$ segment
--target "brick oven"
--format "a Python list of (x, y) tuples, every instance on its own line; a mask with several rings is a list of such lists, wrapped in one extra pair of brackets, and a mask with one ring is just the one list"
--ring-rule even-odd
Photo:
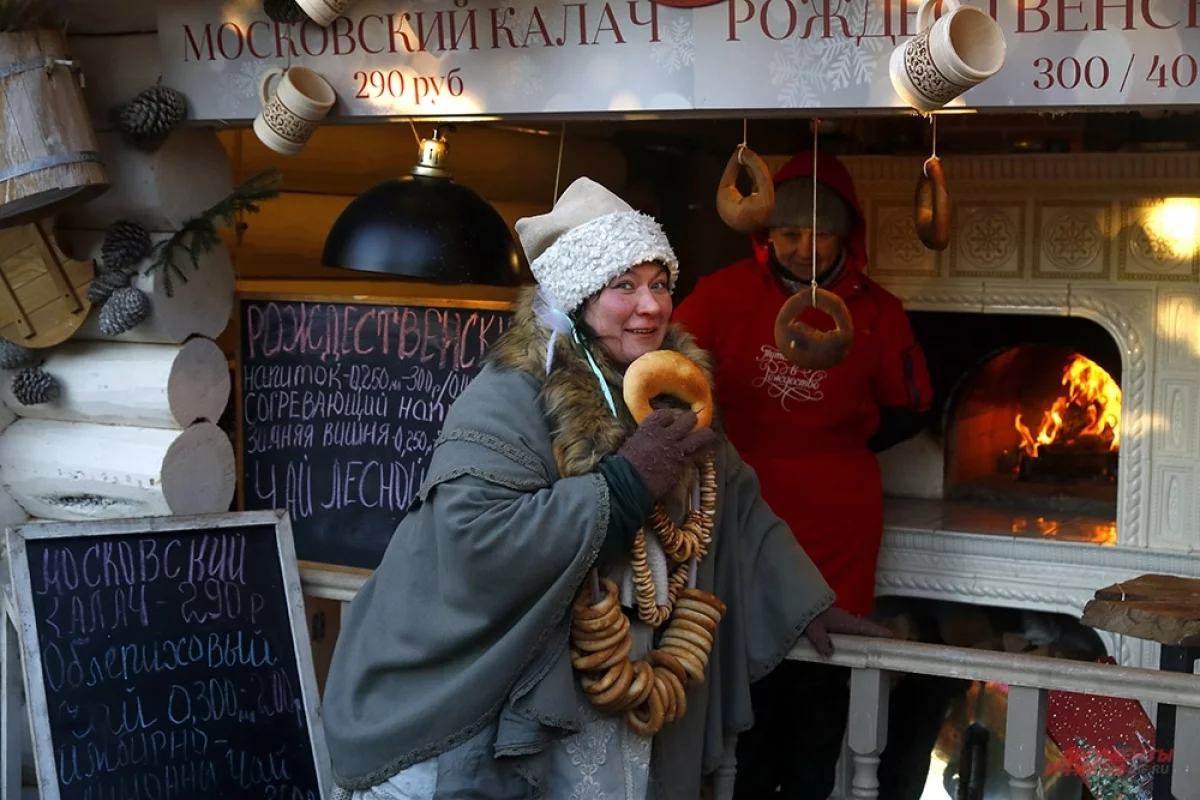
[[(1200, 286), (1200, 154), (1179, 152), (942, 157), (954, 210), (952, 244), (943, 252), (930, 252), (915, 238), (911, 204), (921, 158), (846, 157), (868, 218), (871, 275), (904, 300), (929, 359), (936, 389), (934, 418), (924, 434), (881, 455), (886, 497), (885, 538), (878, 575), (878, 593), (1004, 609), (1078, 616), (1097, 588), (1148, 572), (1200, 577)], [(1124, 665), (1157, 667), (1157, 645), (1101, 634), (1106, 649)]]
[(943, 444), (942, 489), (934, 494), (976, 520), (963, 523), (1005, 528), (1015, 535), (1033, 531), (1060, 540), (1115, 544), (1121, 420), (1120, 353), (1113, 340), (1098, 324), (1076, 317), (1030, 317), (1017, 315), (913, 311), (913, 328), (927, 355), (939, 404), (931, 431)]

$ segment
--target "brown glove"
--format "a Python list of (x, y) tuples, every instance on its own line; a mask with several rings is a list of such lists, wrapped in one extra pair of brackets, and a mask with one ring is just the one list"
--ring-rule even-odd
[(820, 655), (827, 657), (833, 654), (834, 649), (829, 633), (845, 634), (883, 638), (894, 638), (890, 630), (867, 619), (855, 616), (841, 609), (831, 607), (814, 618), (804, 630), (803, 635), (808, 638)]
[(649, 414), (619, 450), (618, 454), (627, 459), (654, 498), (659, 499), (677, 485), (686, 466), (707, 452), (716, 441), (716, 434), (708, 427), (693, 431), (697, 418), (695, 412), (661, 409)]

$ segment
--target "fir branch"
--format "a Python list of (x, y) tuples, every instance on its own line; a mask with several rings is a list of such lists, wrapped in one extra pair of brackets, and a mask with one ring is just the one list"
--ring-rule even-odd
[(199, 270), (201, 256), (222, 244), (218, 232), (219, 225), (234, 227), (238, 212), (255, 213), (260, 212), (260, 203), (277, 198), (282, 177), (277, 169), (272, 168), (253, 176), (237, 187), (226, 197), (200, 214), (188, 220), (169, 238), (158, 243), (154, 248), (152, 261), (143, 274), (149, 275), (157, 270), (162, 272), (164, 288), (168, 297), (173, 296), (172, 272), (186, 284), (188, 277), (176, 263), (176, 249), (183, 250), (195, 270)]

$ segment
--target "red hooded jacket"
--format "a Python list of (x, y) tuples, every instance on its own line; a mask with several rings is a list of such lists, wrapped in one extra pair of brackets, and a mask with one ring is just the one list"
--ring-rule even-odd
[[(773, 343), (775, 318), (789, 295), (770, 271), (765, 230), (753, 236), (754, 255), (703, 278), (677, 309), (675, 318), (714, 356), (716, 392), (727, 434), (745, 461), (757, 471), (765, 500), (790, 528), (838, 595), (837, 605), (853, 614), (868, 615), (873, 607), (876, 565), (882, 533), (882, 488), (877, 458), (867, 444), (879, 424), (881, 406), (926, 411), (933, 396), (925, 361), (900, 301), (866, 276), (866, 227), (850, 174), (835, 156), (818, 156), (818, 179), (838, 191), (852, 209), (854, 218), (841, 275), (829, 289), (843, 298), (853, 318), (854, 342), (847, 360), (827, 371), (802, 370), (784, 359)], [(813, 174), (813, 158), (810, 152), (797, 155), (774, 176), (774, 184)], [(827, 316), (809, 309), (802, 319), (817, 328), (832, 328)]]

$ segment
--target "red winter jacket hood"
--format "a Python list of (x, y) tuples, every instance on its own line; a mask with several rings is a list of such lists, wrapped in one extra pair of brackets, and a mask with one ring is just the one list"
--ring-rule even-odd
[[(854, 214), (841, 274), (829, 289), (844, 299), (853, 321), (854, 344), (846, 360), (828, 370), (808, 370), (789, 363), (775, 346), (775, 320), (789, 293), (769, 267), (765, 230), (753, 235), (754, 254), (700, 279), (691, 294), (676, 308), (674, 318), (711, 354), (715, 368), (715, 393), (729, 439), (758, 478), (763, 498), (790, 529), (837, 593), (839, 606), (855, 614), (869, 614), (873, 603), (877, 562), (883, 527), (882, 485), (878, 459), (869, 447), (884, 408), (923, 411), (929, 407), (932, 394), (924, 358), (899, 299), (866, 277), (865, 222), (849, 172), (835, 157), (818, 157), (817, 178), (841, 194)], [(795, 156), (773, 179), (776, 186), (792, 178), (813, 176), (812, 152)], [(808, 324), (828, 330), (830, 318), (813, 310)]]
[[(862, 273), (867, 267), (866, 233), (866, 223), (857, 195), (852, 178), (843, 163), (833, 155), (822, 152), (817, 154), (817, 179), (839, 193), (846, 202), (852, 214), (852, 226), (845, 248), (846, 255), (843, 276), (853, 273)], [(774, 176), (773, 183), (775, 187), (789, 180), (813, 176), (813, 152), (809, 150), (800, 153), (788, 161)], [(756, 261), (765, 268), (768, 258), (767, 229), (753, 234), (752, 240)]]

